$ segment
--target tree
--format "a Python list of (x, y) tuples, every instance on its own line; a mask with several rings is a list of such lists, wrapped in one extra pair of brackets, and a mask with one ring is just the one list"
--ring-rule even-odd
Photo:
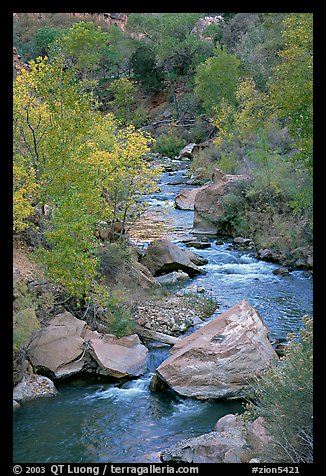
[(35, 52), (33, 57), (36, 59), (39, 56), (48, 56), (50, 49), (50, 45), (64, 33), (64, 30), (56, 28), (45, 26), (36, 31), (33, 38), (35, 47)]
[(226, 50), (218, 47), (214, 51), (214, 56), (208, 59), (203, 63), (198, 66), (195, 78), (195, 93), (202, 102), (204, 109), (207, 114), (212, 115), (215, 106), (218, 106), (223, 99), (232, 104), (235, 104), (235, 94), (239, 79), (239, 68), (240, 62), (235, 56), (228, 54)]
[(147, 44), (143, 44), (133, 53), (130, 59), (130, 66), (132, 69), (134, 78), (139, 82), (144, 92), (149, 93), (156, 93), (162, 88), (164, 76), (163, 75), (163, 71), (157, 67), (155, 54), (153, 46)]
[(282, 35), (283, 25), (283, 21), (286, 15), (285, 13), (262, 13), (258, 15), (257, 20), (249, 24), (245, 34), (241, 35), (239, 40), (235, 45), (233, 49), (234, 54), (241, 60), (243, 70), (246, 76), (251, 77), (260, 91), (266, 91), (268, 82), (273, 75), (273, 70), (280, 61), (280, 57), (278, 53), (284, 46), (285, 40)]
[(297, 159), (303, 161), (311, 172), (312, 167), (313, 107), (313, 62), (312, 39), (312, 14), (308, 13), (302, 13), (288, 15), (284, 21), (284, 26), (283, 35), (286, 41), (284, 49), (280, 51), (281, 62), (275, 69), (274, 76), (269, 88), (270, 96), (270, 107), (274, 114), (287, 123), (300, 151), (297, 155)]
[(131, 81), (126, 78), (121, 78), (113, 81), (110, 85), (110, 91), (114, 94), (113, 105), (116, 117), (120, 122), (121, 124), (125, 125), (131, 122), (131, 109), (134, 102), (135, 86)]
[[(51, 218), (44, 231), (47, 247), (38, 250), (38, 255), (45, 265), (54, 282), (64, 287), (68, 294), (84, 299), (95, 292), (100, 293), (97, 281), (98, 274), (98, 258), (96, 252), (98, 245), (94, 234), (100, 220), (121, 220), (126, 223), (129, 212), (136, 203), (138, 194), (149, 187), (154, 174), (143, 156), (148, 150), (149, 137), (131, 128), (119, 131), (112, 115), (103, 116), (95, 110), (91, 94), (84, 91), (74, 77), (73, 72), (52, 64), (46, 59), (39, 58), (36, 62), (30, 61), (30, 70), (18, 75), (14, 85), (14, 99), (15, 183), (23, 185), (17, 187), (15, 225), (18, 232), (35, 203), (34, 189), (39, 188), (38, 203), (48, 205), (51, 211)], [(119, 203), (112, 198), (116, 189), (121, 194)], [(33, 170), (28, 179), (26, 175), (29, 170)]]
[(211, 42), (200, 38), (194, 30), (195, 25), (202, 15), (199, 13), (163, 13), (154, 15), (134, 14), (130, 15), (127, 25), (128, 30), (133, 34), (143, 39), (143, 43), (148, 46), (155, 56), (155, 64), (154, 75), (157, 75), (157, 71), (161, 72), (166, 85), (169, 90), (176, 109), (176, 114), (179, 115), (179, 107), (176, 92), (176, 85), (185, 80), (190, 81), (196, 66), (211, 54), (213, 48)]
[(83, 21), (73, 25), (70, 29), (53, 43), (51, 56), (61, 57), (67, 67), (72, 68), (84, 78), (93, 77), (98, 69), (102, 52), (107, 43), (107, 33), (103, 32), (99, 25), (96, 29), (93, 22), (83, 22)]
[(113, 78), (114, 79), (125, 76), (130, 76), (130, 58), (134, 52), (138, 44), (138, 41), (130, 36), (115, 25), (112, 25), (107, 32), (107, 43), (102, 52), (100, 60), (100, 65), (104, 77)]

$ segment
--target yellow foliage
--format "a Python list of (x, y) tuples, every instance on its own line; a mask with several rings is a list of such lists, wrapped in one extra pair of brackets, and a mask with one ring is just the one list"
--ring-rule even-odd
[(39, 186), (35, 181), (35, 172), (33, 168), (24, 166), (24, 164), (17, 162), (13, 164), (13, 205), (14, 227), (14, 232), (22, 232), (27, 226), (26, 219), (30, 217), (34, 212), (34, 208), (31, 204), (35, 199), (39, 192)]

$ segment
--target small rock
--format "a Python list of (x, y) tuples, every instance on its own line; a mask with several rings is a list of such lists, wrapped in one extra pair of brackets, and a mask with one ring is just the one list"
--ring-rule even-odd
[(197, 249), (203, 249), (211, 247), (211, 244), (208, 242), (190, 242), (185, 245), (188, 247), (193, 247)]
[(188, 274), (184, 272), (179, 270), (180, 271), (176, 271), (160, 276), (159, 275), (156, 279), (161, 285), (174, 284), (178, 282), (183, 281), (189, 279), (189, 275)]
[(239, 237), (235, 237), (233, 241), (236, 244), (247, 244), (252, 243), (252, 240), (248, 238)]
[(288, 268), (284, 267), (281, 267), (277, 268), (273, 270), (273, 274), (278, 275), (288, 275), (289, 273), (289, 272)]
[(17, 401), (13, 399), (13, 410), (15, 410), (19, 408), (20, 406), (20, 405)]
[(270, 249), (266, 248), (267, 249), (263, 249), (259, 250), (256, 256), (257, 259), (274, 262), (278, 263), (279, 261), (280, 263), (280, 256), (274, 252)]
[(197, 293), (205, 293), (205, 288), (201, 286), (197, 286)]

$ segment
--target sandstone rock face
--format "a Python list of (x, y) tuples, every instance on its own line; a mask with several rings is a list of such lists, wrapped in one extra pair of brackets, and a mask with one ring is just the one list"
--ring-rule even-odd
[(86, 322), (76, 318), (70, 312), (64, 312), (54, 317), (49, 323), (49, 325), (39, 330), (32, 339), (27, 348), (27, 355), (29, 359), (34, 367), (43, 367), (53, 372), (56, 378), (66, 377), (82, 370), (84, 363), (82, 360), (78, 361), (79, 357), (83, 354), (84, 346), (84, 337), (86, 329)]
[(194, 262), (196, 258), (195, 254), (184, 250), (168, 240), (158, 240), (150, 243), (143, 256), (141, 259), (141, 263), (147, 267), (154, 276), (158, 276), (162, 274), (180, 270), (186, 273), (190, 276), (193, 276), (199, 274), (204, 274), (204, 271), (199, 268)]
[(180, 152), (179, 155), (179, 159), (183, 158), (187, 158), (192, 159), (193, 157), (193, 152), (194, 148), (196, 145), (196, 143), (190, 143), (184, 147)]
[(197, 194), (203, 187), (197, 187), (199, 188), (189, 189), (183, 189), (175, 198), (175, 208), (183, 210), (194, 210), (195, 198)]
[(227, 186), (231, 183), (241, 180), (245, 180), (248, 178), (243, 175), (237, 175), (225, 174), (218, 169), (215, 169), (212, 177), (213, 183), (202, 187), (195, 196), (194, 207), (194, 228), (203, 231), (216, 234), (217, 230), (218, 221), (223, 212), (221, 205), (221, 201), (227, 190)]
[(140, 341), (136, 334), (120, 338), (110, 334), (102, 334), (90, 330), (84, 321), (76, 318), (67, 311), (54, 317), (50, 322), (48, 326), (40, 330), (35, 336), (27, 348), (27, 355), (33, 365), (52, 371), (55, 378), (66, 377), (84, 370), (90, 371), (86, 364), (91, 360), (93, 364), (92, 371), (117, 378), (128, 377), (138, 377), (145, 371), (147, 354), (148, 350)]
[[(25, 375), (21, 381), (14, 388), (13, 392), (13, 396), (14, 402), (18, 403), (40, 397), (56, 396), (58, 392), (54, 385), (52, 381), (46, 377), (34, 374), (30, 375)], [(14, 407), (18, 405), (14, 405)]]
[(231, 399), (245, 397), (253, 377), (261, 374), (273, 359), (279, 359), (267, 337), (269, 330), (257, 312), (248, 302), (244, 300), (237, 304), (190, 335), (180, 340), (172, 349), (172, 355), (156, 369), (156, 374), (180, 395), (202, 399), (214, 398)]
[(98, 364), (98, 373), (116, 378), (131, 377), (138, 377), (145, 372), (148, 349), (140, 342), (139, 337), (135, 334), (119, 338), (110, 334), (99, 334), (99, 332), (87, 330), (85, 337), (89, 344), (89, 351), (91, 355)]

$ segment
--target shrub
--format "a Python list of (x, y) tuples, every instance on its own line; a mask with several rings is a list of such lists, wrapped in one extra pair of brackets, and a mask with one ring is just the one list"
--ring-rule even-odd
[(132, 257), (132, 249), (126, 242), (122, 241), (121, 242), (105, 243), (107, 244), (99, 249), (100, 255), (100, 268), (102, 275), (109, 276), (113, 273), (119, 268), (127, 263), (131, 263)]
[(165, 156), (172, 157), (179, 155), (180, 150), (186, 145), (186, 141), (178, 136), (171, 130), (166, 133), (162, 133), (157, 139), (153, 147), (153, 151), (160, 154)]
[(188, 293), (183, 294), (184, 305), (187, 309), (188, 308), (195, 310), (202, 318), (206, 318), (211, 316), (219, 306), (215, 299), (205, 296), (198, 296), (198, 294)]
[(245, 419), (251, 420), (260, 416), (264, 417), (264, 425), (271, 438), (270, 444), (262, 449), (261, 454), (255, 454), (261, 461), (271, 463), (277, 462), (284, 463), (312, 462), (313, 456), (313, 330), (313, 320), (304, 315), (303, 320), (304, 326), (299, 333), (299, 338), (292, 334), (288, 336), (288, 344), (286, 354), (279, 364), (271, 366), (257, 382), (254, 395), (244, 414)]
[(38, 329), (40, 325), (35, 313), (37, 306), (35, 293), (30, 292), (25, 282), (20, 282), (14, 285), (13, 322), (13, 349), (16, 353), (20, 349), (31, 335), (34, 330)]
[(110, 294), (106, 307), (106, 326), (108, 332), (120, 337), (132, 334), (134, 327), (134, 322), (132, 316), (131, 310), (127, 306), (125, 302), (124, 296), (121, 291), (117, 290), (113, 290)]
[(200, 151), (196, 154), (194, 156), (190, 167), (191, 171), (201, 182), (205, 182), (211, 180), (214, 169), (217, 166), (219, 158), (219, 154), (218, 150), (215, 146), (211, 146), (207, 148)]

